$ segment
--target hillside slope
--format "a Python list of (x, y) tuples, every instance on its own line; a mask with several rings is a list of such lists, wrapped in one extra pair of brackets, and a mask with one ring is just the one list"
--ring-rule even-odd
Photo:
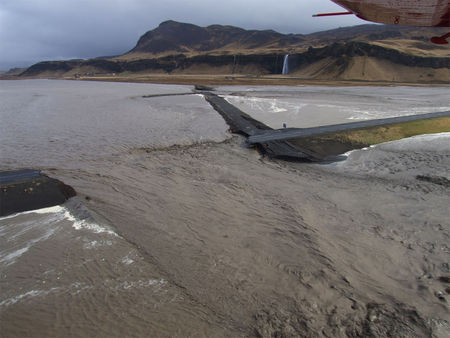
[(372, 24), (341, 28), (307, 35), (283, 34), (270, 30), (258, 31), (229, 26), (214, 25), (206, 27), (172, 21), (167, 21), (142, 36), (132, 50), (118, 57), (81, 60), (43, 62), (33, 65), (21, 74), (22, 77), (77, 77), (102, 75), (133, 74), (244, 74), (258, 75), (281, 74), (285, 55), (289, 54), (289, 75), (304, 79), (382, 81), (432, 83), (449, 83), (450, 56), (448, 47), (434, 45), (427, 41), (430, 36), (440, 34), (442, 29), (423, 29)]
[[(311, 46), (315, 47), (324, 46), (337, 42), (362, 41), (366, 42), (399, 41), (408, 42), (419, 50), (423, 49), (431, 56), (443, 56), (444, 52), (448, 56), (450, 52), (447, 46), (441, 46), (430, 43), (429, 38), (434, 35), (443, 35), (447, 30), (440, 28), (424, 28), (369, 24), (341, 28), (304, 35), (300, 34), (283, 34), (270, 30), (246, 30), (241, 28), (230, 26), (214, 25), (206, 27), (201, 27), (191, 24), (169, 21), (165, 21), (156, 28), (142, 35), (134, 48), (119, 58), (145, 54), (157, 56), (180, 53), (188, 54), (197, 53), (234, 53), (238, 51), (242, 53), (268, 52), (281, 51), (286, 52), (291, 51), (301, 51)], [(402, 45), (398, 44), (395, 48), (402, 49)]]
[(293, 42), (297, 43), (303, 40), (300, 36), (285, 35), (271, 30), (257, 31), (259, 30), (245, 30), (241, 28), (230, 26), (213, 25), (206, 27), (201, 27), (191, 24), (175, 22), (176, 21), (167, 21), (162, 23), (156, 28), (144, 34), (138, 41), (135, 47), (126, 54), (141, 53), (147, 53), (155, 55), (166, 53), (174, 53), (202, 52), (226, 49), (233, 50), (237, 49), (244, 50), (250, 50), (268, 47), (272, 45), (286, 45)]

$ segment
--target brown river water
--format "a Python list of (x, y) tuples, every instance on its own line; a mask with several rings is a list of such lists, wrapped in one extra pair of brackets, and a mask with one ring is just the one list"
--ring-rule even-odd
[[(418, 137), (351, 153), (346, 161), (327, 165), (290, 163), (263, 158), (256, 150), (246, 148), (242, 137), (231, 135), (224, 121), (199, 94), (143, 98), (142, 95), (191, 93), (190, 86), (35, 80), (27, 81), (0, 81), (0, 170), (35, 168), (74, 187), (79, 195), (61, 206), (0, 218), (0, 337), (88, 337), (197, 336), (214, 337), (258, 336), (344, 337), (348, 336), (445, 337), (450, 334), (448, 283), (450, 258), (448, 208), (450, 197), (448, 185), (416, 180), (417, 174), (450, 179), (450, 133)], [(318, 87), (221, 87), (218, 92), (256, 118), (303, 124), (347, 122), (383, 112), (396, 116), (416, 107), (417, 113), (442, 110), (450, 105), (445, 88), (408, 88)], [(303, 96), (307, 105), (291, 114)], [(286, 114), (274, 120), (275, 113)], [(311, 117), (316, 104), (318, 113)]]

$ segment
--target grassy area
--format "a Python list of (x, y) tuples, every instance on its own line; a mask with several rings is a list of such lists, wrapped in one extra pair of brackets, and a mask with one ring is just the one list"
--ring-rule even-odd
[(288, 141), (294, 145), (311, 150), (324, 157), (328, 156), (341, 154), (353, 149), (357, 149), (385, 142), (397, 140), (408, 137), (424, 134), (428, 134), (444, 132), (450, 132), (450, 117), (437, 118), (420, 120), (368, 128), (308, 138), (300, 138)]
[(441, 118), (437, 118), (414, 121), (407, 122), (375, 127), (362, 130), (357, 130), (336, 134), (336, 137), (345, 141), (366, 146), (391, 141), (422, 134), (427, 134), (443, 132), (450, 132), (450, 117), (443, 117)]

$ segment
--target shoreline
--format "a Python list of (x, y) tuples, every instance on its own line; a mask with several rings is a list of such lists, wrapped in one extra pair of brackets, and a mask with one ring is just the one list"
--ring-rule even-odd
[(89, 81), (114, 82), (141, 83), (184, 85), (233, 86), (249, 85), (268, 86), (299, 86), (303, 85), (322, 86), (380, 86), (395, 87), (399, 86), (418, 87), (450, 87), (450, 82), (401, 82), (385, 81), (363, 80), (327, 80), (302, 78), (293, 76), (273, 75), (240, 75), (226, 74), (214, 75), (200, 74), (190, 75), (178, 74), (174, 75), (168, 74), (146, 74), (144, 75), (109, 75), (70, 77), (0, 77), (0, 80), (24, 80), (37, 79), (60, 80)]

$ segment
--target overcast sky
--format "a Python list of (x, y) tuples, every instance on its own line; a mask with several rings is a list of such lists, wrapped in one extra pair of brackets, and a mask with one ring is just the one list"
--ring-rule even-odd
[(328, 0), (278, 0), (272, 1), (250, 0), (156, 0), (0, 0), (0, 70), (26, 66), (39, 61), (48, 60), (79, 58), (122, 54), (134, 47), (139, 37), (147, 31), (156, 28), (161, 21), (172, 20), (204, 26), (215, 24), (232, 25), (248, 29), (273, 29), (282, 33), (309, 33), (328, 29), (365, 23), (360, 19), (350, 16), (315, 18), (310, 17), (316, 13), (342, 11), (343, 9)]

